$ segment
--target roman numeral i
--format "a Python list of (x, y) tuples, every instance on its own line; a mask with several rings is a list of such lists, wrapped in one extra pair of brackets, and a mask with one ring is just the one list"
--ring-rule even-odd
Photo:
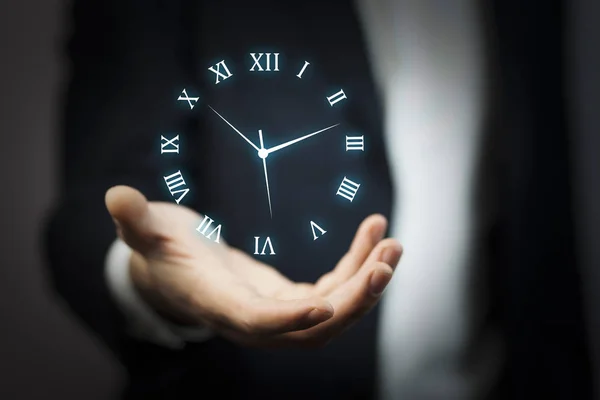
[(310, 221), (310, 223), (313, 235), (313, 240), (317, 240), (318, 238), (317, 234), (315, 230), (316, 229), (320, 232), (321, 236), (322, 236), (327, 232), (314, 222), (312, 221)]

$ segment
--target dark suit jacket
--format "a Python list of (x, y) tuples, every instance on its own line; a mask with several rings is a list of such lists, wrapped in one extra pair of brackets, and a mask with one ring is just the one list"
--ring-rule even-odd
[[(103, 275), (105, 254), (116, 233), (102, 201), (106, 189), (118, 183), (137, 187), (152, 200), (168, 200), (159, 180), (171, 166), (158, 159), (156, 140), (162, 132), (185, 132), (188, 150), (178, 162), (194, 177), (189, 207), (230, 222), (227, 242), (248, 250), (246, 240), (261, 222), (259, 209), (264, 209), (264, 194), (256, 188), (259, 177), (250, 170), (251, 159), (223, 131), (220, 121), (190, 112), (172, 101), (185, 86), (202, 92), (202, 100), (236, 111), (243, 121), (270, 120), (272, 131), (303, 124), (308, 117), (325, 124), (328, 116), (309, 105), (314, 92), (341, 86), (355, 96), (336, 117), (371, 136), (371, 150), (358, 168), (323, 150), (317, 150), (306, 163), (306, 152), (281, 163), (286, 175), (281, 184), (281, 213), (299, 218), (297, 204), (319, 212), (336, 222), (339, 233), (317, 257), (299, 247), (276, 259), (278, 268), (293, 279), (311, 281), (333, 266), (345, 250), (360, 220), (374, 211), (389, 215), (393, 193), (385, 159), (378, 94), (374, 87), (360, 29), (351, 2), (282, 2), (263, 0), (252, 2), (134, 1), (76, 1), (73, 8), (74, 31), (68, 46), (71, 73), (66, 95), (63, 144), (63, 192), (48, 226), (46, 246), (54, 285), (75, 313), (112, 349), (128, 371), (130, 381), (125, 393), (128, 398), (180, 398), (187, 394), (205, 398), (322, 399), (361, 399), (373, 396), (376, 371), (376, 310), (325, 349), (306, 351), (265, 351), (244, 349), (218, 338), (176, 352), (134, 339), (126, 333), (126, 321), (110, 299)], [(486, 9), (489, 49), (489, 65), (494, 77), (490, 93), (489, 134), (481, 169), (495, 178), (481, 183), (480, 193), (496, 205), (496, 213), (481, 239), (482, 254), (489, 258), (490, 270), (481, 271), (482, 296), (490, 301), (475, 335), (493, 326), (505, 336), (506, 366), (493, 395), (499, 398), (587, 399), (591, 393), (576, 259), (573, 249), (568, 156), (562, 88), (561, 3), (552, 0), (539, 9), (512, 1), (496, 1)], [(243, 83), (216, 92), (206, 82), (206, 68), (227, 56), (236, 62), (261, 45), (278, 48), (293, 60), (309, 54), (320, 69), (303, 91), (287, 96), (289, 89), (279, 82)], [(340, 173), (339, 165), (350, 168), (369, 182), (370, 194), (353, 213), (316, 200), (312, 189), (332, 184), (322, 177)], [(291, 241), (298, 238), (283, 222), (277, 231)], [(249, 100), (247, 93), (260, 93)], [(465, 355), (465, 368), (472, 361)]]

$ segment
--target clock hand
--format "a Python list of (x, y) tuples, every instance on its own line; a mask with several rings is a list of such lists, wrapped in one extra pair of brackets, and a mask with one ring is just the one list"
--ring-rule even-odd
[(259, 130), (260, 145), (261, 147), (259, 151), (259, 157), (261, 157), (263, 162), (264, 171), (268, 200), (271, 218), (272, 218), (272, 210), (270, 194), (268, 177), (267, 170), (266, 162), (266, 158), (268, 154), (265, 150), (263, 141), (262, 130)]
[(255, 150), (259, 151), (260, 149), (251, 141), (243, 134), (228, 121), (220, 114), (209, 105), (207, 106), (225, 122), (235, 131), (252, 146)]
[(267, 154), (269, 154), (284, 148), (301, 141), (310, 137), (318, 134), (333, 128), (341, 124), (338, 124), (340, 123), (333, 125), (318, 131), (312, 133), (293, 140), (284, 143), (273, 147), (272, 148), (266, 149)]

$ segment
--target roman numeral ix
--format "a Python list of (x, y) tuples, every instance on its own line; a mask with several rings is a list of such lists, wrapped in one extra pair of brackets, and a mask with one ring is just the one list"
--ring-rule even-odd
[(166, 138), (165, 136), (161, 135), (161, 154), (168, 153), (175, 153), (179, 154), (179, 135), (177, 135), (171, 139)]

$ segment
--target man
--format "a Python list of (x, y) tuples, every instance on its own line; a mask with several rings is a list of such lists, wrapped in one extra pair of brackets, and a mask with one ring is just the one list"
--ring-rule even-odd
[[(398, 2), (305, 2), (294, 5), (271, 1), (223, 5), (216, 2), (99, 2), (75, 3), (75, 33), (68, 48), (72, 66), (65, 122), (65, 193), (50, 226), (48, 246), (55, 284), (76, 312), (115, 352), (129, 372), (128, 398), (178, 398), (191, 395), (219, 398), (327, 399), (398, 398), (422, 399), (505, 398), (585, 398), (590, 392), (575, 272), (563, 267), (569, 263), (572, 244), (546, 232), (569, 230), (570, 216), (562, 193), (544, 201), (556, 218), (540, 221), (527, 205), (545, 191), (546, 174), (563, 176), (561, 115), (555, 92), (540, 100), (544, 89), (522, 83), (516, 76), (542, 82), (526, 56), (530, 39), (522, 39), (532, 8), (517, 9), (508, 1), (482, 10), (466, 0), (437, 4), (409, 0)], [(186, 228), (201, 216), (190, 209), (165, 203), (155, 178), (162, 174), (154, 160), (148, 132), (192, 131), (201, 156), (187, 162), (199, 183), (210, 182), (210, 193), (202, 194), (189, 206), (196, 210), (214, 209), (226, 214), (241, 206), (229, 196), (231, 183), (218, 179), (226, 168), (244, 169), (243, 161), (219, 162), (223, 154), (209, 152), (202, 144), (217, 137), (214, 122), (183, 117), (172, 105), (171, 92), (185, 83), (200, 81), (199, 74), (216, 54), (245, 53), (262, 42), (294, 52), (310, 52), (323, 71), (323, 82), (343, 82), (356, 95), (353, 108), (342, 117), (373, 136), (363, 169), (373, 180), (373, 191), (356, 216), (343, 222), (345, 234), (317, 264), (299, 255), (282, 259), (276, 270), (235, 249), (248, 233), (244, 216), (239, 219), (227, 245), (209, 246)], [(545, 154), (560, 156), (526, 179), (526, 183), (511, 174), (503, 187), (493, 172), (499, 159), (509, 171), (523, 171), (526, 155), (505, 155), (506, 147), (529, 154), (520, 137), (533, 137), (544, 130)], [(391, 231), (405, 242), (408, 259), (393, 273), (403, 250), (395, 239), (385, 239), (386, 218), (375, 214), (393, 215)], [(555, 46), (559, 25), (554, 13), (536, 35)], [(543, 315), (553, 301), (550, 293), (559, 282), (565, 296), (559, 317)], [(253, 112), (284, 109), (276, 100), (261, 97), (243, 105)], [(540, 264), (553, 276), (535, 285), (543, 294), (530, 303), (528, 290)], [(514, 108), (501, 96), (493, 96), (496, 86), (533, 109)], [(491, 104), (506, 123), (492, 130), (485, 122)], [(394, 273), (396, 277), (380, 316), (374, 308)], [(562, 247), (549, 257), (538, 250), (559, 240)], [(539, 365), (540, 354), (556, 347), (565, 349)], [(552, 50), (532, 60), (555, 61)], [(551, 65), (546, 83), (558, 84)], [(527, 192), (530, 182), (540, 182), (539, 191)], [(292, 113), (292, 126), (306, 116)], [(565, 180), (553, 180), (553, 189), (566, 185)], [(318, 174), (323, 165), (307, 165)], [(478, 186), (477, 174), (490, 186)], [(351, 233), (365, 216), (350, 244)], [(533, 316), (540, 322), (522, 323)], [(545, 109), (558, 111), (549, 117)]]

